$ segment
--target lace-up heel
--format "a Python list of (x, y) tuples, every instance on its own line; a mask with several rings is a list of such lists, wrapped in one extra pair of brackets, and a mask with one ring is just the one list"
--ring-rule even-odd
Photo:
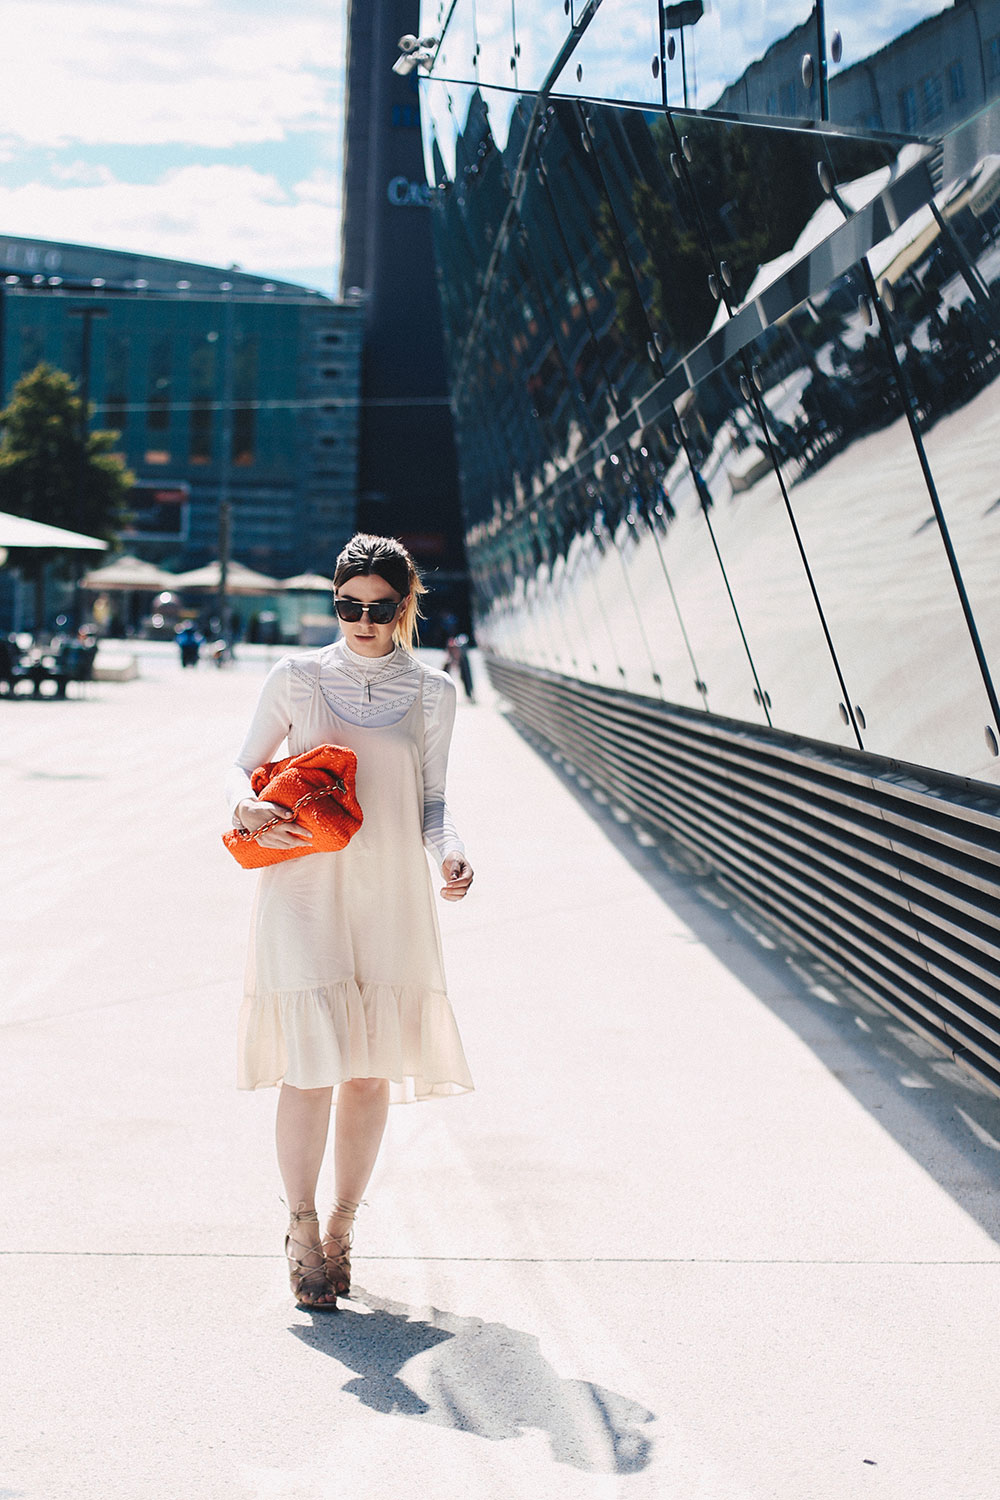
[[(336, 1311), (336, 1292), (327, 1274), (325, 1252), (318, 1236), (319, 1220), (315, 1209), (307, 1209), (302, 1202), (291, 1215), (288, 1232), (285, 1238), (284, 1246), (289, 1268), (290, 1287), (298, 1306), (317, 1310)], [(301, 1240), (296, 1232), (300, 1225), (316, 1225), (317, 1237), (315, 1244)]]
[(325, 1257), (325, 1274), (336, 1295), (345, 1297), (350, 1294), (351, 1278), (351, 1262), (350, 1253), (353, 1240), (353, 1224), (360, 1203), (351, 1202), (336, 1197), (328, 1217), (329, 1221), (346, 1222), (346, 1226), (335, 1232), (328, 1226), (323, 1239), (323, 1250)]

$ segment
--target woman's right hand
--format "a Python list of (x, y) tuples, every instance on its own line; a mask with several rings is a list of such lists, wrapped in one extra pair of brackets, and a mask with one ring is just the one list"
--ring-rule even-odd
[(284, 822), (261, 834), (256, 841), (262, 847), (281, 849), (293, 848), (299, 843), (312, 840), (312, 833), (299, 822), (292, 811), (276, 803), (249, 798), (239, 801), (233, 812), (234, 826), (246, 828), (252, 832), (277, 816)]

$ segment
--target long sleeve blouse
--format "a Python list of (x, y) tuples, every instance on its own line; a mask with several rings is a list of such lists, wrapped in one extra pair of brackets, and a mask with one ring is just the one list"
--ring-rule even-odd
[[(342, 639), (320, 653), (319, 688), (335, 713), (354, 724), (373, 727), (392, 725), (404, 717), (419, 693), (423, 674), (424, 756), (423, 844), (442, 862), (449, 854), (464, 854), (464, 847), (452, 820), (445, 797), (447, 762), (456, 709), (456, 689), (448, 674), (427, 667), (398, 645), (387, 657), (367, 658), (353, 652)], [(226, 779), (226, 796), (230, 814), (242, 799), (254, 796), (249, 776), (257, 766), (274, 759), (292, 725), (293, 676), (298, 673), (306, 687), (315, 681), (315, 667), (308, 668), (294, 656), (280, 658), (265, 680), (245, 741)]]

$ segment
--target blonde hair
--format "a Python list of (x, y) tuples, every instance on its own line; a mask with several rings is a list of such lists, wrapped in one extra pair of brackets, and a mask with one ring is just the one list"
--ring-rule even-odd
[(377, 574), (407, 601), (405, 607), (395, 622), (392, 638), (396, 644), (411, 652), (418, 643), (417, 620), (424, 617), (418, 601), (427, 591), (412, 556), (398, 539), (359, 532), (351, 539), (338, 556), (334, 574), (335, 590), (354, 577)]

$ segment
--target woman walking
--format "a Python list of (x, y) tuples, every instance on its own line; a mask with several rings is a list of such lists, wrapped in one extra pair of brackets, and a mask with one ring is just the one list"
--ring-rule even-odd
[[(346, 848), (277, 863), (262, 870), (255, 902), (245, 995), (240, 1019), (238, 1087), (249, 1089), (279, 1085), (276, 1133), (278, 1162), (291, 1215), (286, 1245), (292, 1291), (300, 1305), (332, 1309), (349, 1290), (352, 1225), (378, 1154), (390, 1101), (464, 1093), (473, 1087), (446, 989), (432, 882), (424, 847), (440, 862), (445, 900), (462, 900), (474, 878), (445, 802), (445, 776), (457, 694), (449, 676), (422, 665), (413, 655), (419, 595), (425, 591), (411, 556), (396, 539), (358, 534), (338, 556), (333, 587), (343, 637), (335, 645), (279, 660), (268, 676), (242, 749), (226, 783), (234, 826), (252, 831), (277, 816), (283, 823), (259, 835), (261, 846), (286, 849), (312, 837), (288, 810), (254, 797), (249, 776), (287, 741), (291, 756), (330, 742), (349, 747), (357, 754), (357, 792), (364, 823)], [(322, 1229), (314, 1200), (335, 1096), (335, 1200)]]

